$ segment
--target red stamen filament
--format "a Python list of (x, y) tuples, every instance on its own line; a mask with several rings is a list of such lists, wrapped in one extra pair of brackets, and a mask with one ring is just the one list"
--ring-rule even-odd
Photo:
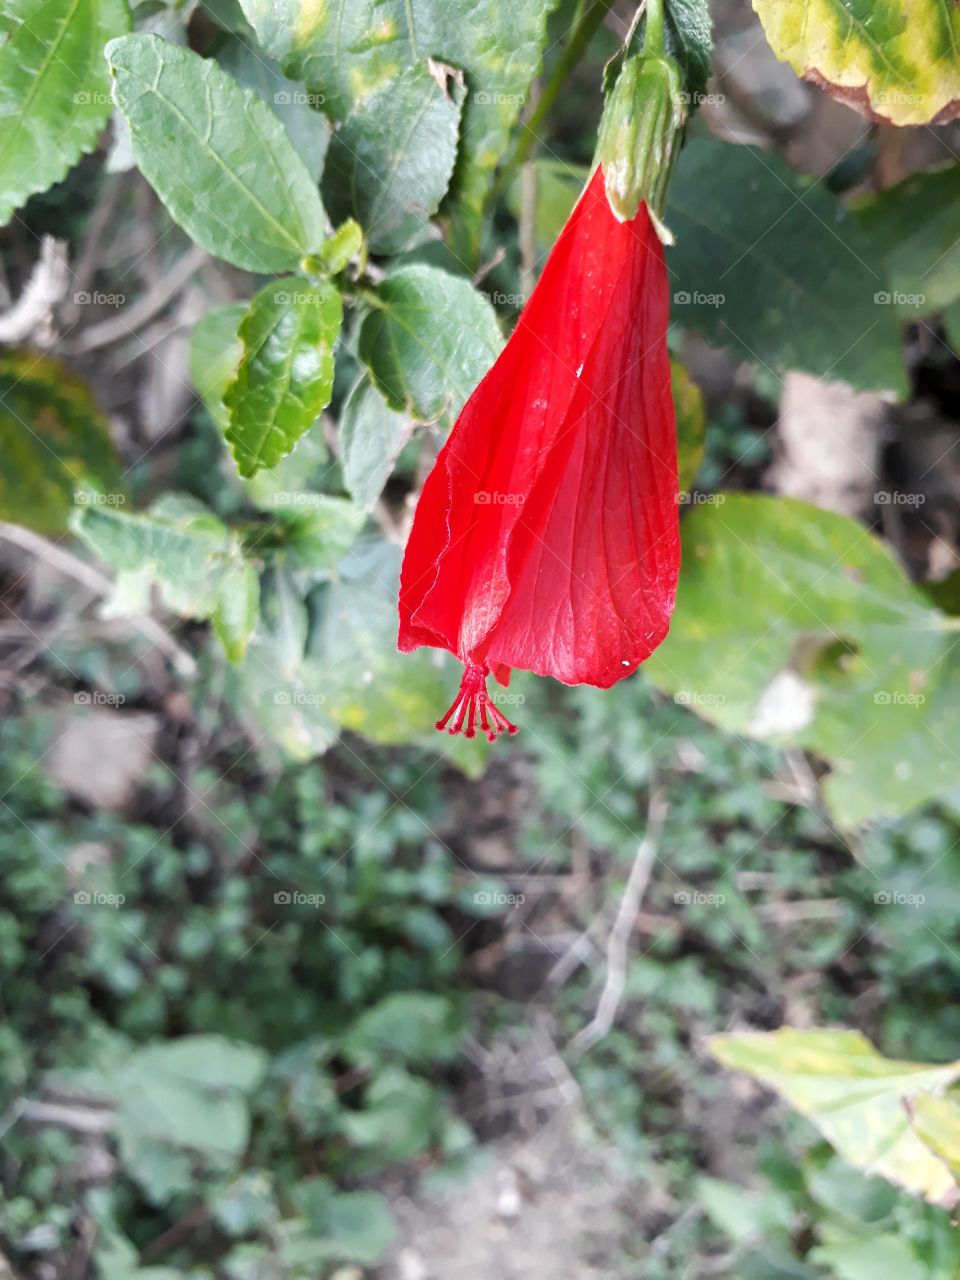
[(486, 688), (488, 669), (485, 664), (467, 662), (456, 699), (435, 726), (438, 731), (444, 730), (453, 735), (463, 732), (467, 738), (475, 738), (478, 715), (480, 727), (491, 743), (504, 731), (514, 735), (518, 730), (518, 726), (510, 722), (491, 699)]

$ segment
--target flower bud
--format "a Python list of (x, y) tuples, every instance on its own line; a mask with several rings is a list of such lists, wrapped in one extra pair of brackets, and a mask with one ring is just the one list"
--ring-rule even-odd
[(626, 59), (606, 103), (599, 131), (598, 157), (604, 171), (606, 195), (612, 211), (621, 222), (636, 217), (641, 202), (646, 202), (662, 239), (670, 240), (659, 219), (687, 113), (683, 98), (681, 71), (669, 55), (641, 52)]

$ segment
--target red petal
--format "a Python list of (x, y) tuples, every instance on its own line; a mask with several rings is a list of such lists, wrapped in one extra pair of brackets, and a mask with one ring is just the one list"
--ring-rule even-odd
[(568, 682), (608, 686), (635, 669), (666, 636), (679, 566), (675, 429), (665, 337), (668, 318), (667, 285), (662, 249), (645, 209), (630, 223), (617, 222), (607, 204), (598, 169), (559, 238), (509, 343), (465, 407), (421, 494), (402, 569), (399, 646), (406, 651), (424, 644), (447, 648), (465, 660), (527, 669)]

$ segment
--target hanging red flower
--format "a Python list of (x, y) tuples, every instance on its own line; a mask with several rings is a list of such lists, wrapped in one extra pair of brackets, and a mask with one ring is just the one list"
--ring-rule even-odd
[(465, 672), (456, 700), (435, 727), (473, 737), (479, 727), (492, 741), (503, 731), (517, 731), (486, 693), (487, 674), (507, 685), (511, 667), (605, 689), (634, 671), (666, 637), (679, 567), (676, 438), (667, 347), (668, 289), (662, 246), (644, 203), (631, 220), (619, 221), (610, 210), (599, 165), (559, 237), (505, 349), (467, 401), (423, 488), (405, 553), (401, 575), (399, 647), (405, 653), (424, 645), (448, 649), (464, 663)]

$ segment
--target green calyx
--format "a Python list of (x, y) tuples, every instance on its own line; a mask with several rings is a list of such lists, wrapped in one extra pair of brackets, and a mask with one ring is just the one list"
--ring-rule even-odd
[(642, 202), (646, 203), (662, 240), (669, 243), (672, 239), (660, 219), (687, 112), (681, 72), (676, 62), (663, 51), (651, 52), (649, 48), (626, 59), (606, 103), (600, 126), (597, 155), (603, 168), (607, 198), (613, 212), (620, 221), (628, 221), (636, 215)]

